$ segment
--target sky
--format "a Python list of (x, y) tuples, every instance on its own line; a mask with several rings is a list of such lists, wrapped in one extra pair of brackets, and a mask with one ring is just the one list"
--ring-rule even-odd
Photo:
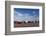
[(34, 21), (37, 20), (35, 21), (39, 20), (39, 9), (34, 9), (22, 8), (14, 8), (14, 20), (17, 21)]

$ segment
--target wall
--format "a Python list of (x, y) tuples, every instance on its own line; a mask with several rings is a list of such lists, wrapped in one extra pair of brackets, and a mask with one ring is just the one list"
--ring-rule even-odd
[[(5, 34), (5, 2), (4, 2), (5, 0), (0, 0), (0, 36), (5, 36), (4, 34)], [(37, 34), (24, 34), (24, 35), (16, 35), (16, 36), (46, 36), (46, 29), (45, 29), (45, 33), (39, 33), (39, 34), (38, 33)], [(16, 0), (16, 1), (24, 1), (25, 2), (26, 1), (26, 2), (40, 2), (40, 3), (42, 2), (42, 3), (44, 2), (44, 3), (46, 3), (45, 1), (46, 1), (46, 0)], [(46, 21), (46, 10), (45, 10), (45, 21)], [(45, 22), (45, 27), (46, 27), (46, 22)], [(12, 1), (15, 1), (15, 0)], [(13, 35), (10, 35), (13, 36)], [(45, 5), (46, 6), (46, 4)], [(46, 8), (45, 8), (46, 9)], [(14, 35), (15, 36), (15, 35)]]

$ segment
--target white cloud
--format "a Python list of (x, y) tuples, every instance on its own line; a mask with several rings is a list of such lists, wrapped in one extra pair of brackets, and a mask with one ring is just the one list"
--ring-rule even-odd
[(18, 12), (15, 12), (15, 14), (19, 16), (23, 16), (24, 15)]
[(22, 19), (23, 21), (22, 16), (15, 16), (14, 19), (16, 21), (22, 21)]
[(25, 14), (25, 16), (29, 16), (29, 14)]
[(30, 21), (40, 20), (39, 19), (39, 17), (34, 17), (37, 15), (33, 16), (29, 16), (29, 14), (22, 14), (18, 12), (15, 13), (18, 15), (14, 16), (14, 20), (17, 21), (27, 21), (25, 22)]

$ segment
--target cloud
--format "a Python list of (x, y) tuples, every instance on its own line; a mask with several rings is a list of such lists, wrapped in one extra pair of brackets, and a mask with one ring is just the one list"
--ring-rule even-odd
[(15, 14), (15, 15), (22, 16), (24, 15), (16, 11)]
[(23, 14), (18, 12), (15, 12), (14, 21), (22, 21), (23, 19)]
[(14, 20), (17, 21), (27, 21), (25, 22), (30, 21), (31, 21), (40, 20), (38, 19), (40, 18), (35, 16), (37, 15), (31, 16), (30, 15), (26, 13), (24, 14), (17, 12), (14, 14), (17, 16), (14, 16)]

